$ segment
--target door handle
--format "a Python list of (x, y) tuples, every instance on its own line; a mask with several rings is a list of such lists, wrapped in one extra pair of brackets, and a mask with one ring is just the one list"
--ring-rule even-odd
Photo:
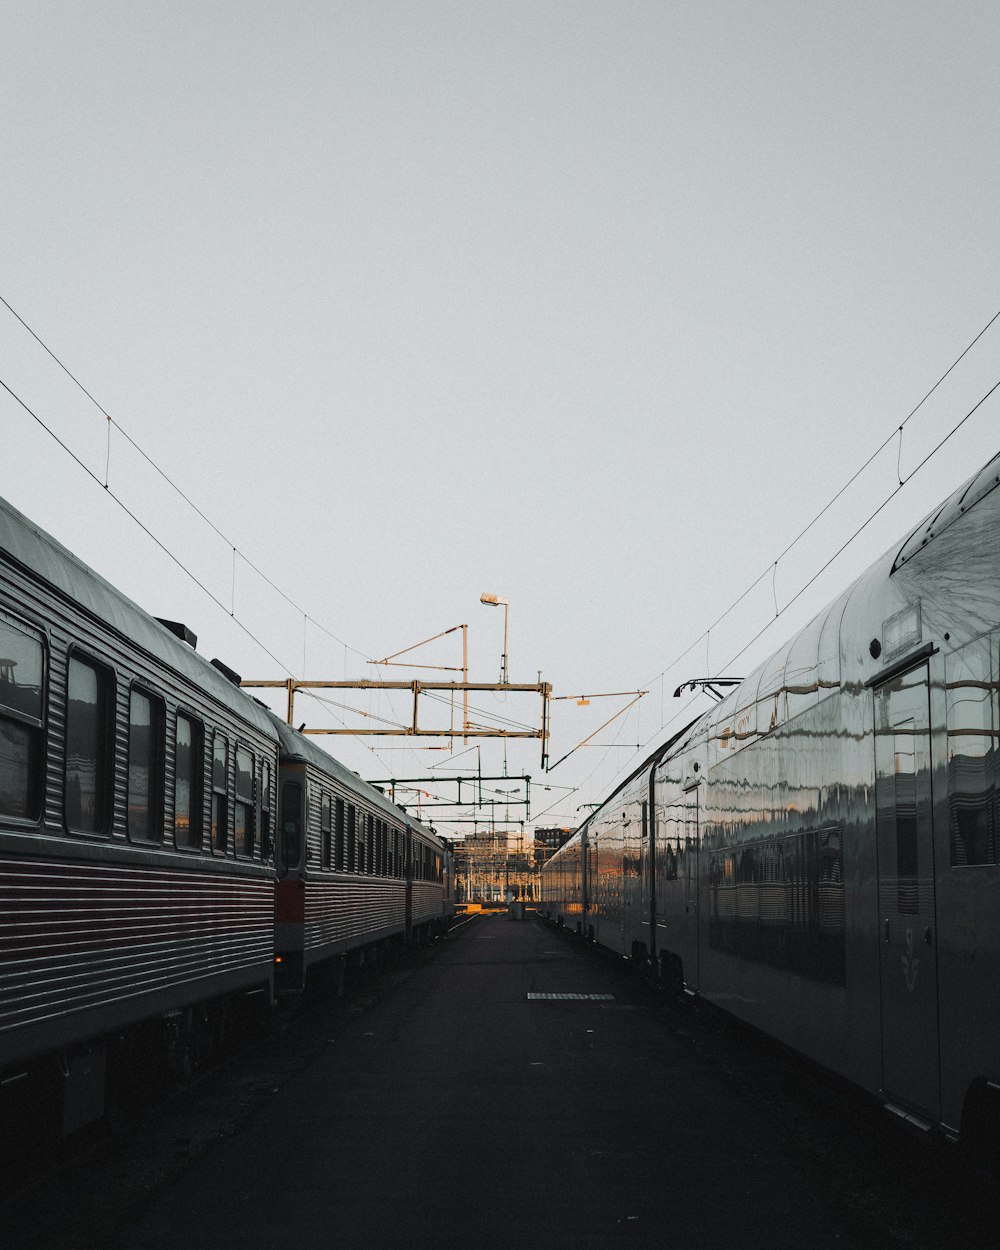
[(887, 917), (884, 922), (884, 939), (886, 943), (890, 943), (890, 921)]

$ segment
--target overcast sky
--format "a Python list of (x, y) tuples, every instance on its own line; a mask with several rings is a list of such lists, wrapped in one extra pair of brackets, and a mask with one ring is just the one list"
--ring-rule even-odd
[[(532, 821), (571, 824), (673, 726), (707, 704), (671, 698), (679, 681), (719, 670), (787, 602), (1000, 378), (998, 320), (864, 475), (707, 641), (701, 635), (901, 423), (999, 309), (997, 5), (991, 2), (819, 3), (241, 3), (7, 0), (0, 10), (0, 296), (222, 534), (208, 527), (107, 421), (6, 307), (0, 308), (0, 493), (152, 613), (187, 621), (204, 651), (251, 678), (449, 677), (365, 664), (460, 623), (469, 623), (472, 680), (498, 679), (504, 614), (478, 602), (484, 590), (510, 600), (510, 680), (553, 682), (556, 695), (649, 689), (636, 708), (544, 776), (537, 742), (482, 746), (483, 771), (532, 775)], [(736, 666), (740, 674), (762, 660), (1000, 447), (999, 400), (988, 400)], [(337, 738), (330, 747), (366, 777), (420, 775), (473, 765), (477, 756)], [(552, 761), (567, 753), (625, 700), (554, 705)], [(535, 700), (476, 695), (473, 720), (538, 722)], [(359, 694), (353, 704), (385, 719), (408, 720), (407, 698)], [(458, 633), (412, 657), (423, 664), (460, 665)], [(113, 492), (223, 606), (218, 606), (123, 513)], [(301, 696), (297, 711), (311, 724), (359, 723)], [(10, 395), (12, 391), (100, 480), (91, 478)], [(249, 569), (249, 559), (297, 606), (292, 608)]]

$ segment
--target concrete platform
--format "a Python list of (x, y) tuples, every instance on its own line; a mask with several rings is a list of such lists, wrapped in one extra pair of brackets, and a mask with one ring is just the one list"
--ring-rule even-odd
[(144, 1212), (121, 1242), (130, 1250), (311, 1247), (437, 1247), (470, 1242), (488, 1246), (613, 1247), (867, 1246), (879, 1243), (862, 1235), (830, 1186), (813, 1184), (801, 1155), (784, 1151), (781, 1122), (762, 1122), (759, 1102), (734, 1095), (664, 1020), (654, 995), (627, 976), (620, 962), (599, 959), (537, 921), (482, 914), (469, 921), (462, 937), (371, 1010), (358, 1015), (307, 1070), (292, 1078), (241, 1133), (211, 1149)]

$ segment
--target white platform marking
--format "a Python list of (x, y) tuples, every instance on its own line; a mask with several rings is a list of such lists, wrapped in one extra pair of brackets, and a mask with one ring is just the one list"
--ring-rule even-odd
[(597, 1000), (604, 1001), (614, 1001), (615, 995), (608, 993), (529, 993), (526, 998), (530, 1001), (548, 1000), (569, 1001)]

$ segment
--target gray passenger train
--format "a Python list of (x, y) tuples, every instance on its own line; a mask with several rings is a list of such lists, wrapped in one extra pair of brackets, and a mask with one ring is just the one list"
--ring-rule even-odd
[[(254, 995), (270, 1003), (276, 990), (303, 988), (306, 963), (420, 936), (443, 923), (450, 911), (450, 855), (443, 843), (427, 829), (241, 691), (236, 674), (196, 653), (189, 630), (149, 616), (8, 505), (0, 500), (0, 1094), (47, 1072), (61, 1089), (67, 1131), (100, 1114), (109, 1041), (159, 1031), (178, 1055), (189, 1057), (204, 1049), (238, 996)], [(349, 814), (351, 835), (329, 852), (330, 808)], [(277, 915), (293, 888), (306, 931)]]
[(655, 752), (543, 868), (541, 908), (548, 917), (639, 963), (654, 965), (663, 981), (699, 994), (878, 1096), (895, 1112), (921, 1125), (1000, 1148), (1000, 815), (997, 783), (1000, 632), (1000, 455), (954, 493), (826, 609), (718, 704)]

